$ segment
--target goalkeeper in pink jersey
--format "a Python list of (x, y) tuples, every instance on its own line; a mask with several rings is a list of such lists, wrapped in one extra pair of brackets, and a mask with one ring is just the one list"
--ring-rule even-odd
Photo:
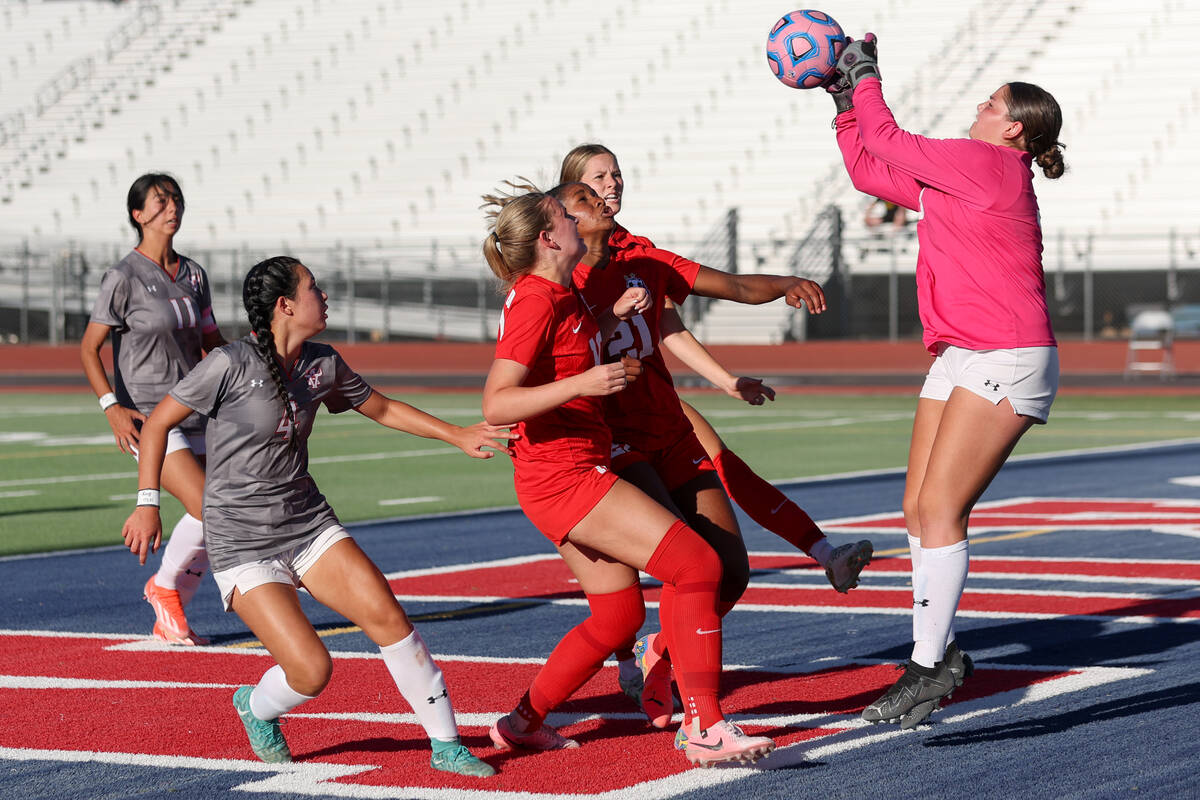
[(935, 359), (920, 394), (912, 432), (903, 505), (912, 557), (914, 604), (912, 655), (897, 683), (862, 712), (867, 722), (898, 721), (909, 729), (926, 719), (972, 670), (971, 660), (956, 645), (953, 622), (968, 570), (967, 522), (970, 512), (1021, 437), (1034, 423), (1045, 423), (1058, 386), (1059, 360), (1046, 302), (1042, 260), (1042, 233), (1031, 167), (1036, 162), (1047, 178), (1059, 178), (1065, 169), (1058, 137), (1063, 116), (1053, 96), (1033, 84), (1014, 82), (1002, 86), (979, 105), (967, 139), (931, 139), (899, 129), (883, 98), (874, 34), (862, 40), (848, 44), (838, 63), (836, 80), (827, 88), (835, 100), (837, 140), (849, 175), (859, 190), (924, 214), (918, 226), (917, 291), (925, 345)]

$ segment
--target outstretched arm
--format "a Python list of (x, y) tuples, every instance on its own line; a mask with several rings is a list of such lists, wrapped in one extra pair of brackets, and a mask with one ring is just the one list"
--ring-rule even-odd
[(373, 390), (366, 400), (354, 410), (386, 427), (425, 438), (441, 440), (457, 447), (472, 457), (484, 459), (494, 457), (492, 450), (512, 456), (512, 450), (503, 442), (517, 437), (507, 427), (481, 422), (465, 427), (454, 425), (406, 403), (388, 397)]
[(783, 297), (789, 305), (797, 308), (804, 307), (811, 313), (820, 313), (826, 310), (825, 298), (820, 286), (813, 281), (795, 276), (782, 276), (759, 274), (733, 274), (700, 265), (692, 290), (694, 294), (749, 304), (761, 304)]
[(735, 376), (725, 369), (686, 327), (673, 303), (668, 299), (660, 324), (660, 332), (664, 346), (685, 365), (732, 397), (743, 399), (752, 405), (761, 405), (767, 400), (774, 400), (775, 391), (758, 379)]

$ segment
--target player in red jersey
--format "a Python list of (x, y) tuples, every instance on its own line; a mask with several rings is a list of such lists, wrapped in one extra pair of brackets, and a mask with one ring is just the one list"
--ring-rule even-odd
[[(775, 487), (757, 475), (734, 453), (728, 448), (705, 418), (688, 403), (678, 400), (697, 438), (715, 467), (726, 492), (759, 524), (810, 555), (824, 567), (831, 585), (839, 592), (845, 592), (857, 585), (859, 574), (869, 562), (873, 549), (869, 541), (864, 540), (833, 547), (806, 512)], [(673, 354), (698, 373), (731, 395), (756, 405), (774, 397), (774, 391), (757, 379), (733, 376), (719, 364), (687, 329), (670, 299), (666, 299), (660, 330), (663, 342)], [(564, 182), (582, 181), (592, 187), (604, 200), (614, 217), (620, 211), (624, 185), (623, 178), (614, 153), (603, 145), (585, 144), (572, 149), (563, 160), (559, 177)], [(655, 248), (647, 237), (634, 235), (614, 221), (607, 245), (620, 258), (640, 248)], [(632, 650), (624, 648), (616, 653), (621, 670), (621, 688), (634, 697), (641, 672), (634, 666)]]
[(573, 219), (556, 199), (523, 185), (516, 197), (489, 196), (484, 199), (498, 208), (482, 250), (493, 272), (509, 287), (498, 333), (496, 355), (484, 389), (483, 408), (487, 421), (498, 425), (520, 423), (514, 451), (515, 485), (519, 502), (532, 523), (553, 542), (587, 596), (591, 615), (562, 638), (513, 712), (497, 720), (489, 734), (498, 749), (561, 750), (580, 746), (544, 723), (545, 716), (593, 676), (610, 652), (636, 635), (646, 615), (637, 572), (641, 569), (669, 586), (660, 606), (663, 634), (670, 642), (682, 697), (693, 719), (685, 752), (690, 762), (703, 766), (729, 760), (753, 761), (775, 747), (770, 739), (747, 735), (723, 717), (717, 697), (721, 662), (721, 623), (716, 604), (722, 564), (706, 541), (662, 505), (610, 470), (611, 433), (603, 421), (601, 398), (625, 391), (628, 381), (623, 363), (601, 364), (601, 331), (658, 304), (642, 286), (622, 291), (596, 321), (572, 286), (572, 273), (586, 251)]
[[(843, 593), (857, 585), (859, 574), (869, 562), (873, 549), (869, 541), (851, 542), (834, 548), (806, 512), (770, 483), (760, 477), (726, 445), (708, 421), (691, 405), (681, 400), (682, 407), (698, 438), (715, 467), (728, 494), (755, 522), (807, 553), (826, 568), (827, 577), (835, 590)], [(734, 376), (718, 363), (689, 331), (672, 306), (664, 314), (663, 344), (689, 367), (730, 395), (756, 405), (774, 399), (774, 391), (757, 379)], [(624, 187), (623, 177), (615, 154), (601, 144), (583, 144), (574, 148), (564, 157), (560, 171), (560, 183), (581, 181), (592, 187), (616, 216), (621, 209)], [(617, 222), (608, 240), (612, 251), (623, 251), (636, 247), (655, 247), (647, 237), (634, 235)]]

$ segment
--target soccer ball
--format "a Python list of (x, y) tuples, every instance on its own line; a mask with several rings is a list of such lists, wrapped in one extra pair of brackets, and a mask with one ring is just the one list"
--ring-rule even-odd
[(824, 84), (834, 72), (837, 61), (846, 44), (846, 37), (840, 25), (826, 13), (817, 10), (801, 9), (786, 14), (771, 28), (766, 45), (767, 60), (776, 78), (789, 87), (803, 89), (815, 88)]

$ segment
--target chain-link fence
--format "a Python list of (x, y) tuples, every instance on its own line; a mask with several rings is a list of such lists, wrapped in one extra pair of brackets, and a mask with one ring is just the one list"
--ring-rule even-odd
[[(330, 297), (330, 334), (350, 341), (415, 339), (481, 341), (493, 338), (503, 297), (475, 248), (443, 248), (432, 242), (426, 246), (340, 247), (288, 252), (311, 266)], [(1068, 337), (1113, 338), (1126, 336), (1132, 314), (1149, 307), (1163, 308), (1175, 314), (1179, 336), (1200, 336), (1200, 232), (1166, 231), (1139, 235), (1047, 233), (1045, 245), (1046, 294), (1057, 334)], [(920, 337), (914, 275), (917, 245), (911, 229), (886, 234), (862, 233), (847, 235), (836, 207), (823, 212), (786, 262), (788, 271), (823, 283), (833, 312), (808, 319), (807, 339), (857, 338), (890, 339)], [(53, 249), (19, 244), (0, 248), (0, 335), (7, 342), (61, 342), (77, 340), (86, 325), (103, 271), (128, 253), (128, 247), (66, 245)], [(187, 252), (207, 269), (212, 284), (215, 316), (228, 338), (247, 330), (241, 303), (241, 281), (251, 265), (276, 252), (213, 248)], [(736, 210), (731, 210), (704, 240), (676, 247), (681, 253), (712, 267), (738, 271), (737, 253), (755, 250), (755, 242), (739, 242)], [(690, 324), (704, 311), (701, 303), (685, 304)]]

